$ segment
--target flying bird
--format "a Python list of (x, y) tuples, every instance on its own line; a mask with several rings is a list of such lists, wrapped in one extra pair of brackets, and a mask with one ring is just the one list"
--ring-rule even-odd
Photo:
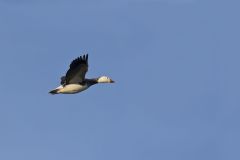
[(100, 83), (114, 83), (114, 81), (108, 77), (107, 76), (103, 76), (96, 78), (89, 79), (85, 78), (85, 76), (88, 70), (88, 54), (87, 54), (77, 58), (71, 62), (70, 67), (66, 74), (66, 75), (61, 77), (61, 85), (55, 89), (50, 91), (49, 93), (52, 94), (73, 94), (78, 93), (87, 89), (91, 86)]

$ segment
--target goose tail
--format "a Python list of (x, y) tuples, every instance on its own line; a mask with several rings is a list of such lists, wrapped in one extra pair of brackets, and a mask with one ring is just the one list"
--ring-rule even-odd
[(59, 91), (64, 87), (62, 85), (58, 87), (55, 89), (50, 91), (49, 93), (53, 95), (58, 94), (59, 94)]
[(59, 89), (53, 89), (55, 90), (51, 90), (49, 93), (53, 95), (58, 94)]

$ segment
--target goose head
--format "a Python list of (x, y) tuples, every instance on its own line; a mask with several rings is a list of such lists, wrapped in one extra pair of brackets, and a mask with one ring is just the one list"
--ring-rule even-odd
[(110, 78), (106, 76), (102, 76), (98, 78), (97, 77), (97, 82), (100, 83), (114, 83), (114, 81)]

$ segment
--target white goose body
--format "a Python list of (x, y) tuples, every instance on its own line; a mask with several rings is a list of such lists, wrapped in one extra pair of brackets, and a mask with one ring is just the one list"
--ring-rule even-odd
[(67, 72), (65, 77), (64, 75), (61, 79), (61, 85), (55, 89), (50, 91), (49, 93), (54, 94), (73, 94), (78, 93), (87, 89), (91, 86), (98, 83), (113, 83), (115, 82), (106, 76), (102, 76), (98, 78), (89, 79), (85, 79), (85, 75), (88, 70), (88, 55), (83, 55), (71, 62), (73, 63), (70, 64), (70, 68)]
[(60, 85), (62, 86), (57, 87), (58, 89), (57, 93), (68, 94), (73, 94), (78, 93), (87, 89), (88, 88), (90, 87), (86, 85), (74, 84), (70, 84), (65, 86)]

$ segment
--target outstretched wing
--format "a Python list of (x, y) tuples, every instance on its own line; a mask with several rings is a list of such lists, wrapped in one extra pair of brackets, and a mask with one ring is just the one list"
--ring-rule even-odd
[(77, 58), (71, 62), (70, 67), (66, 74), (66, 76), (61, 78), (61, 84), (71, 84), (80, 83), (84, 81), (86, 73), (88, 70), (88, 54), (81, 56)]

